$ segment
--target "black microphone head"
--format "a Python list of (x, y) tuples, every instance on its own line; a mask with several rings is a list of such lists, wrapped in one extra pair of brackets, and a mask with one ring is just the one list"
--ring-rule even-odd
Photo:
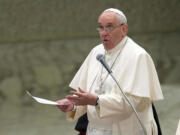
[(104, 67), (108, 72), (110, 75), (112, 72), (108, 65), (104, 59), (104, 55), (100, 54), (99, 53), (96, 57), (96, 58)]
[(99, 53), (96, 57), (97, 60), (99, 61), (104, 58), (104, 55), (100, 54)]

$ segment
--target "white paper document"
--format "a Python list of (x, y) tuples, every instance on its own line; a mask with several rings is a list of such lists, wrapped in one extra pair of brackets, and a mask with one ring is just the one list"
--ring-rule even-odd
[(60, 104), (54, 101), (49, 100), (37, 97), (33, 96), (32, 96), (30, 92), (26, 91), (29, 96), (33, 98), (36, 102), (43, 104), (54, 105), (69, 105), (67, 104)]

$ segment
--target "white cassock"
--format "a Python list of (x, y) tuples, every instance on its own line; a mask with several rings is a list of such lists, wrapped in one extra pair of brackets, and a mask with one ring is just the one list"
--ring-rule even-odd
[(93, 106), (89, 105), (85, 106), (78, 106), (75, 112), (67, 112), (67, 119), (77, 119), (86, 112), (87, 112), (89, 122), (87, 132), (88, 135), (143, 135), (143, 130), (138, 121), (135, 114), (130, 106), (123, 97), (121, 92), (111, 77), (98, 61), (96, 59), (97, 54), (104, 54), (106, 61), (112, 70), (115, 77), (118, 81), (122, 89), (126, 94), (138, 113), (142, 121), (145, 126), (148, 135), (157, 135), (157, 127), (153, 116), (152, 107), (152, 102), (158, 100), (163, 99), (163, 97), (155, 67), (152, 60), (150, 56), (144, 49), (139, 46), (130, 38), (126, 36), (116, 47), (108, 51), (104, 50), (103, 44), (101, 44), (92, 49), (92, 50), (89, 54), (70, 84), (70, 87), (78, 91), (78, 87), (99, 96), (99, 106)]

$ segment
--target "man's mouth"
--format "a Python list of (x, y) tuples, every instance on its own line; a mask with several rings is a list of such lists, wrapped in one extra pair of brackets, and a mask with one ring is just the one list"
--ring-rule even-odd
[(110, 41), (107, 39), (103, 39), (103, 43), (104, 42)]

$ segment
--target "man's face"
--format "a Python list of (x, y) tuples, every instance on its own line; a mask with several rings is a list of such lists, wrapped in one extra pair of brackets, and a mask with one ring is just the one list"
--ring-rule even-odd
[[(109, 50), (115, 47), (122, 39), (126, 34), (126, 32), (124, 28), (123, 29), (124, 25), (126, 25), (125, 27), (125, 29), (127, 25), (125, 24), (123, 25), (121, 25), (119, 20), (118, 19), (117, 14), (113, 12), (105, 12), (101, 14), (98, 20), (98, 25), (100, 26), (98, 26), (101, 30), (100, 32), (99, 30), (100, 37), (104, 46), (106, 50)], [(110, 31), (107, 30), (110, 29)]]

